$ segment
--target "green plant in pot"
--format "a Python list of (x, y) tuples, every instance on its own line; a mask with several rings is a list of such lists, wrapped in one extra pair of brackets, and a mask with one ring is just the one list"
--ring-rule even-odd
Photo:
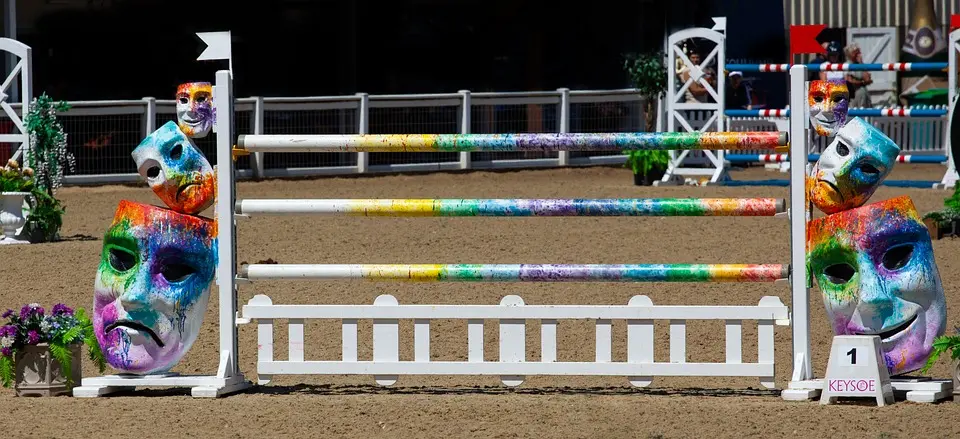
[[(663, 52), (649, 52), (640, 54), (630, 54), (625, 57), (624, 67), (633, 86), (645, 100), (645, 132), (654, 132), (657, 114), (657, 102), (665, 93), (667, 86), (667, 70), (663, 61), (665, 56)], [(669, 163), (670, 156), (668, 151), (656, 150), (632, 150), (623, 152), (627, 157), (625, 166), (631, 168), (634, 174), (634, 182), (638, 185), (649, 185), (662, 177)]]
[(933, 239), (940, 239), (944, 234), (957, 236), (956, 235), (960, 234), (960, 230), (957, 230), (960, 223), (960, 184), (955, 189), (952, 195), (944, 200), (944, 208), (938, 211), (929, 212), (923, 216), (923, 221), (927, 226)]
[(55, 102), (45, 92), (31, 103), (25, 122), (30, 136), (30, 146), (25, 155), (35, 172), (35, 186), (27, 200), (30, 212), (22, 233), (33, 242), (45, 242), (58, 240), (65, 208), (55, 196), (56, 190), (61, 186), (65, 170), (73, 171), (75, 167), (75, 157), (67, 151), (67, 136), (57, 117), (57, 112), (69, 110), (69, 106), (65, 101)]

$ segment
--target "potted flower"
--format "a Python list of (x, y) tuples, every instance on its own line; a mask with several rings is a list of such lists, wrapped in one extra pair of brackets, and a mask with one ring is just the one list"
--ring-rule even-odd
[(928, 213), (923, 216), (923, 221), (930, 233), (932, 239), (940, 239), (944, 236), (955, 236), (960, 235), (960, 203), (960, 185), (958, 185), (951, 196), (944, 199), (944, 209)]
[(30, 195), (34, 187), (33, 170), (25, 167), (21, 169), (17, 161), (10, 159), (0, 171), (0, 231), (4, 236), (0, 243), (27, 242), (16, 240), (17, 232), (26, 222), (23, 212), (24, 199)]
[(921, 369), (921, 373), (926, 374), (944, 352), (949, 351), (952, 360), (951, 371), (954, 387), (954, 402), (960, 402), (960, 327), (955, 328), (955, 334), (950, 336), (946, 335), (940, 336), (934, 339), (933, 348), (925, 366)]
[[(664, 64), (664, 54), (660, 52), (650, 52), (642, 54), (630, 54), (625, 57), (624, 68), (627, 72), (630, 82), (645, 100), (645, 128), (647, 132), (654, 132), (657, 115), (657, 102), (665, 93), (667, 86), (667, 70)], [(658, 150), (634, 150), (623, 152), (628, 157), (625, 166), (631, 168), (634, 174), (634, 184), (639, 185), (650, 185), (661, 178), (665, 172), (669, 163), (670, 156), (668, 151)]]
[(75, 311), (63, 304), (56, 304), (48, 316), (39, 304), (30, 304), (22, 307), (19, 314), (10, 309), (1, 316), (9, 321), (0, 328), (0, 379), (5, 388), (14, 385), (17, 396), (52, 396), (69, 393), (81, 377), (80, 344), (86, 344), (90, 358), (103, 373), (106, 367), (106, 362), (93, 331), (93, 325), (82, 308)]

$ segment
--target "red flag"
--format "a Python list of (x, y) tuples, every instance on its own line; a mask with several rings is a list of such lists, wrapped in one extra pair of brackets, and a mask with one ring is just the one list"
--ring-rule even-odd
[(817, 53), (826, 55), (826, 51), (816, 39), (819, 34), (826, 28), (826, 25), (791, 25), (790, 30), (790, 49), (791, 57), (796, 54)]
[(956, 29), (960, 28), (960, 14), (953, 14), (952, 16), (951, 14), (950, 25), (950, 30), (951, 32)]

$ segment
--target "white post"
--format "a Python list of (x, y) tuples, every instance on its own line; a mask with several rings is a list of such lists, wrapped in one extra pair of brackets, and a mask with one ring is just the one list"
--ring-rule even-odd
[[(460, 117), (460, 134), (469, 134), (471, 131), (471, 92), (468, 90), (460, 90), (459, 92), (462, 98)], [(468, 151), (460, 152), (460, 169), (470, 169), (472, 164), (472, 154)]]
[(143, 122), (144, 133), (143, 136), (144, 138), (148, 136), (156, 130), (156, 99), (152, 97), (145, 97), (141, 99), (145, 102), (144, 124)]
[[(359, 102), (358, 125), (358, 134), (368, 134), (369, 128), (369, 95), (366, 93), (357, 93), (357, 96), (360, 98)], [(364, 173), (368, 172), (369, 154), (368, 152), (357, 152), (357, 173)]]
[(948, 51), (948, 105), (951, 111), (949, 111), (946, 119), (944, 135), (945, 154), (947, 158), (947, 169), (940, 183), (932, 185), (936, 189), (949, 189), (956, 186), (959, 176), (955, 161), (957, 158), (953, 155), (950, 129), (950, 124), (952, 120), (953, 103), (956, 98), (957, 88), (957, 77), (958, 71), (957, 60), (958, 50), (960, 50), (960, 30), (955, 30), (949, 34)]
[(230, 71), (219, 70), (216, 74), (216, 83), (213, 91), (214, 105), (217, 109), (215, 121), (217, 152), (217, 189), (216, 220), (218, 224), (218, 253), (217, 282), (219, 295), (219, 326), (221, 363), (218, 370), (225, 375), (220, 378), (230, 377), (238, 374), (238, 364), (236, 314), (236, 264), (235, 253), (236, 249), (234, 213), (235, 199), (234, 195), (235, 173), (232, 150), (234, 137), (232, 76)]
[[(17, 40), (17, 25), (16, 0), (4, 0), (5, 12), (4, 35), (5, 37), (13, 40)], [(14, 81), (10, 86), (10, 101), (13, 102), (19, 101), (20, 91), (17, 83)], [(8, 53), (6, 57), (6, 62), (8, 66), (7, 70), (11, 72), (18, 62), (16, 54)], [(27, 113), (25, 109), (26, 104), (20, 118), (24, 118)], [(25, 103), (30, 101), (26, 100), (22, 101)]]
[[(569, 97), (570, 90), (567, 88), (561, 88), (557, 90), (560, 94), (559, 122), (558, 133), (569, 133), (570, 102)], [(558, 166), (568, 166), (570, 158), (570, 151), (558, 151)]]
[(812, 373), (809, 336), (808, 277), (805, 262), (806, 220), (805, 185), (807, 150), (806, 144), (808, 123), (801, 109), (806, 108), (806, 98), (805, 89), (807, 70), (805, 65), (795, 65), (790, 68), (790, 102), (791, 108), (789, 140), (790, 146), (790, 214), (791, 246), (791, 283), (793, 314), (791, 321), (792, 325), (794, 372), (793, 376), (802, 380), (813, 379)]
[[(264, 116), (264, 102), (262, 96), (256, 96), (254, 102), (253, 125), (253, 134), (263, 134)], [(253, 173), (254, 179), (259, 180), (264, 177), (264, 152), (255, 152), (250, 156), (251, 160), (250, 165)]]

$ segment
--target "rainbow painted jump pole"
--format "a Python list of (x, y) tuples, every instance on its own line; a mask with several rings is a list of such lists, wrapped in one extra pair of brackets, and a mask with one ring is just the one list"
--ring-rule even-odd
[(307, 214), (333, 216), (451, 217), (603, 216), (775, 216), (786, 211), (784, 200), (775, 198), (748, 198), (738, 199), (665, 198), (661, 199), (305, 199), (253, 199), (237, 200), (236, 215), (290, 215)]
[[(847, 116), (854, 117), (900, 117), (919, 118), (923, 117), (936, 118), (945, 116), (949, 110), (943, 109), (865, 109), (850, 109)], [(735, 109), (723, 111), (726, 117), (789, 117), (790, 113), (790, 109), (760, 109), (756, 110)]]
[[(789, 161), (789, 154), (728, 154), (723, 158), (732, 163), (783, 163)], [(947, 157), (940, 155), (899, 155), (895, 162), (902, 163), (931, 164), (941, 164), (947, 162)], [(815, 162), (820, 159), (820, 154), (811, 154), (807, 156), (809, 162)]]
[(237, 144), (237, 149), (252, 152), (470, 152), (513, 151), (610, 151), (633, 150), (741, 150), (774, 149), (787, 146), (787, 132), (667, 132), (645, 133), (532, 133), (510, 134), (399, 134), (375, 135), (240, 135)]
[[(944, 71), (948, 69), (950, 63), (934, 62), (927, 63), (867, 63), (863, 64), (845, 63), (820, 63), (802, 64), (810, 71), (927, 71)], [(791, 64), (726, 64), (725, 69), (729, 71), (756, 72), (773, 72), (784, 73), (788, 72)]]
[(302, 264), (252, 264), (240, 266), (239, 277), (252, 281), (273, 279), (294, 280), (339, 280), (457, 282), (775, 282), (789, 277), (791, 267), (787, 264), (629, 264), (625, 265), (579, 264), (564, 265), (558, 264)]

